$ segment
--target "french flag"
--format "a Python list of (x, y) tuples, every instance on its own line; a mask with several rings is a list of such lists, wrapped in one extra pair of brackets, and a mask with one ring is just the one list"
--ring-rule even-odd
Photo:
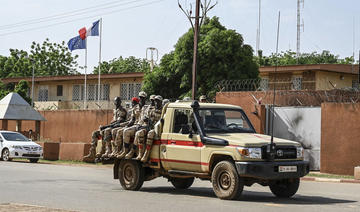
[(86, 27), (81, 28), (79, 31), (80, 38), (83, 40), (87, 38), (89, 36), (99, 36), (99, 26), (100, 20), (97, 20), (97, 21), (93, 23), (93, 24), (90, 28), (86, 29)]

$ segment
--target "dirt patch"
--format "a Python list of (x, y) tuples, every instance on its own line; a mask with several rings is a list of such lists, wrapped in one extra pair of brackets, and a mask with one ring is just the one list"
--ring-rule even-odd
[(60, 209), (49, 208), (41, 206), (29, 205), (25, 204), (7, 203), (3, 204), (0, 204), (0, 212), (74, 212), (76, 211), (72, 211)]

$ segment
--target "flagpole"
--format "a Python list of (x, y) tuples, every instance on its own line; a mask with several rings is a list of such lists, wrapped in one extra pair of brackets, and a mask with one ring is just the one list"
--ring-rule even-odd
[(87, 106), (87, 38), (85, 38), (85, 45), (86, 43), (85, 48), (85, 73), (84, 88), (84, 110), (86, 110)]
[(101, 88), (101, 56), (102, 48), (101, 50), (102, 36), (102, 18), (100, 18), (100, 36), (99, 40), (100, 38), (99, 45), (99, 63), (98, 84), (98, 104), (100, 105)]

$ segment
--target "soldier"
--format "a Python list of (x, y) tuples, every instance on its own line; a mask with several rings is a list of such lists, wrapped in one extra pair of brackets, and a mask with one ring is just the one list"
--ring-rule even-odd
[(207, 99), (205, 95), (201, 95), (203, 96), (200, 96), (199, 101), (202, 103), (206, 103), (207, 101)]
[[(100, 126), (99, 130), (93, 131), (92, 135), (92, 139), (91, 146), (89, 152), (89, 154), (83, 157), (83, 161), (86, 162), (94, 162), (96, 157), (97, 158), (98, 158), (102, 156), (105, 152), (105, 146), (103, 142), (102, 145), (100, 153), (96, 154), (96, 149), (99, 138), (100, 139), (104, 138), (104, 132), (106, 129), (104, 131), (103, 127)], [(114, 104), (119, 111), (114, 110), (114, 114), (113, 121), (110, 123), (115, 123), (119, 117), (124, 117), (124, 116), (123, 112), (125, 111), (119, 109), (119, 104), (121, 107), (121, 100), (119, 97), (115, 97), (114, 102)], [(126, 112), (125, 115), (126, 117)]]
[(116, 109), (114, 109), (113, 114), (114, 112), (113, 119), (112, 123), (110, 124), (114, 126), (108, 126), (104, 131), (104, 143), (102, 144), (106, 145), (106, 149), (105, 153), (100, 157), (104, 158), (109, 158), (110, 153), (112, 152), (112, 148), (111, 143), (112, 135), (111, 133), (113, 128), (116, 127), (122, 123), (126, 121), (127, 115), (127, 111), (122, 106), (120, 97), (115, 97), (114, 102)]
[(159, 95), (158, 94), (155, 98), (155, 109), (151, 110), (149, 115), (150, 119), (151, 129), (147, 134), (146, 145), (146, 149), (144, 154), (140, 147), (143, 148), (143, 145), (139, 145), (139, 154), (137, 158), (135, 159), (140, 160), (142, 161), (140, 162), (147, 162), (148, 159), (150, 154), (151, 149), (155, 135), (155, 130), (153, 129), (156, 123), (160, 120), (161, 116), (162, 110), (163, 105), (162, 104), (163, 98)]
[(120, 159), (126, 156), (129, 151), (130, 145), (130, 141), (131, 137), (135, 135), (135, 133), (142, 124), (143, 124), (147, 109), (145, 105), (147, 94), (143, 91), (142, 90), (139, 94), (140, 101), (138, 105), (134, 108), (130, 122), (122, 132), (118, 130), (117, 139), (120, 139), (120, 136), (122, 136), (123, 141), (123, 147), (121, 153), (120, 153), (116, 156), (119, 160)]
[(170, 102), (170, 100), (168, 99), (164, 99), (162, 102), (162, 106), (166, 106), (165, 105)]
[[(122, 134), (125, 127), (130, 123), (131, 119), (131, 115), (133, 110), (134, 110), (135, 106), (139, 104), (139, 98), (135, 97), (133, 97), (131, 103), (131, 108), (128, 113), (128, 117), (127, 121), (123, 123), (118, 127), (113, 129), (111, 133), (112, 134), (112, 138), (113, 152), (108, 156), (111, 158), (116, 157), (117, 153), (118, 155), (120, 151), (122, 146)], [(118, 135), (119, 133), (119, 137)]]

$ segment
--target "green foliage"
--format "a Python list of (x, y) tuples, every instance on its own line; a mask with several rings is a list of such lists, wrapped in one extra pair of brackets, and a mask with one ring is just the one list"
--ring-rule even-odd
[(31, 99), (27, 94), (29, 90), (30, 89), (29, 84), (27, 81), (23, 80), (21, 80), (15, 87), (14, 92), (18, 93), (22, 98), (30, 104), (31, 104)]
[[(197, 95), (206, 95), (210, 98), (214, 96), (217, 90), (216, 83), (222, 80), (256, 78), (258, 77), (258, 66), (253, 56), (253, 49), (248, 45), (244, 44), (243, 38), (240, 34), (233, 30), (229, 30), (222, 26), (217, 17), (205, 21), (200, 30), (198, 49)], [(175, 50), (163, 56), (159, 66), (155, 68), (153, 72), (146, 73), (143, 87), (146, 92), (159, 94), (166, 98), (180, 98), (187, 96), (191, 93), (192, 81), (193, 41), (194, 34), (192, 29), (191, 29), (181, 37), (179, 39), (175, 46)]]
[[(121, 55), (119, 58), (111, 60), (112, 61), (107, 62), (105, 61), (101, 63), (101, 74), (121, 73), (142, 72), (147, 72), (150, 70), (150, 66), (148, 62), (144, 59), (134, 58), (136, 57), (131, 56), (127, 58), (123, 58)], [(94, 68), (94, 74), (97, 74), (99, 70), (98, 66)]]
[(10, 49), (10, 57), (0, 56), (0, 78), (17, 77), (25, 77), (32, 76), (33, 67), (34, 69), (35, 76), (52, 76), (65, 75), (78, 74), (76, 71), (77, 63), (76, 61), (77, 55), (73, 57), (67, 47), (64, 41), (60, 44), (54, 43), (50, 43), (47, 38), (41, 45), (35, 42), (32, 43), (30, 53), (22, 50), (14, 49)]
[(340, 59), (338, 55), (331, 54), (329, 51), (325, 51), (325, 50), (321, 53), (314, 52), (310, 53), (302, 53), (298, 59), (296, 56), (296, 52), (295, 52), (288, 50), (289, 51), (279, 53), (277, 55), (274, 53), (269, 56), (261, 57), (257, 58), (258, 62), (261, 66), (273, 66), (277, 65), (282, 66), (289, 65), (293, 65), (316, 64), (352, 64), (352, 63), (354, 59), (351, 55), (351, 57), (347, 57), (343, 59)]

